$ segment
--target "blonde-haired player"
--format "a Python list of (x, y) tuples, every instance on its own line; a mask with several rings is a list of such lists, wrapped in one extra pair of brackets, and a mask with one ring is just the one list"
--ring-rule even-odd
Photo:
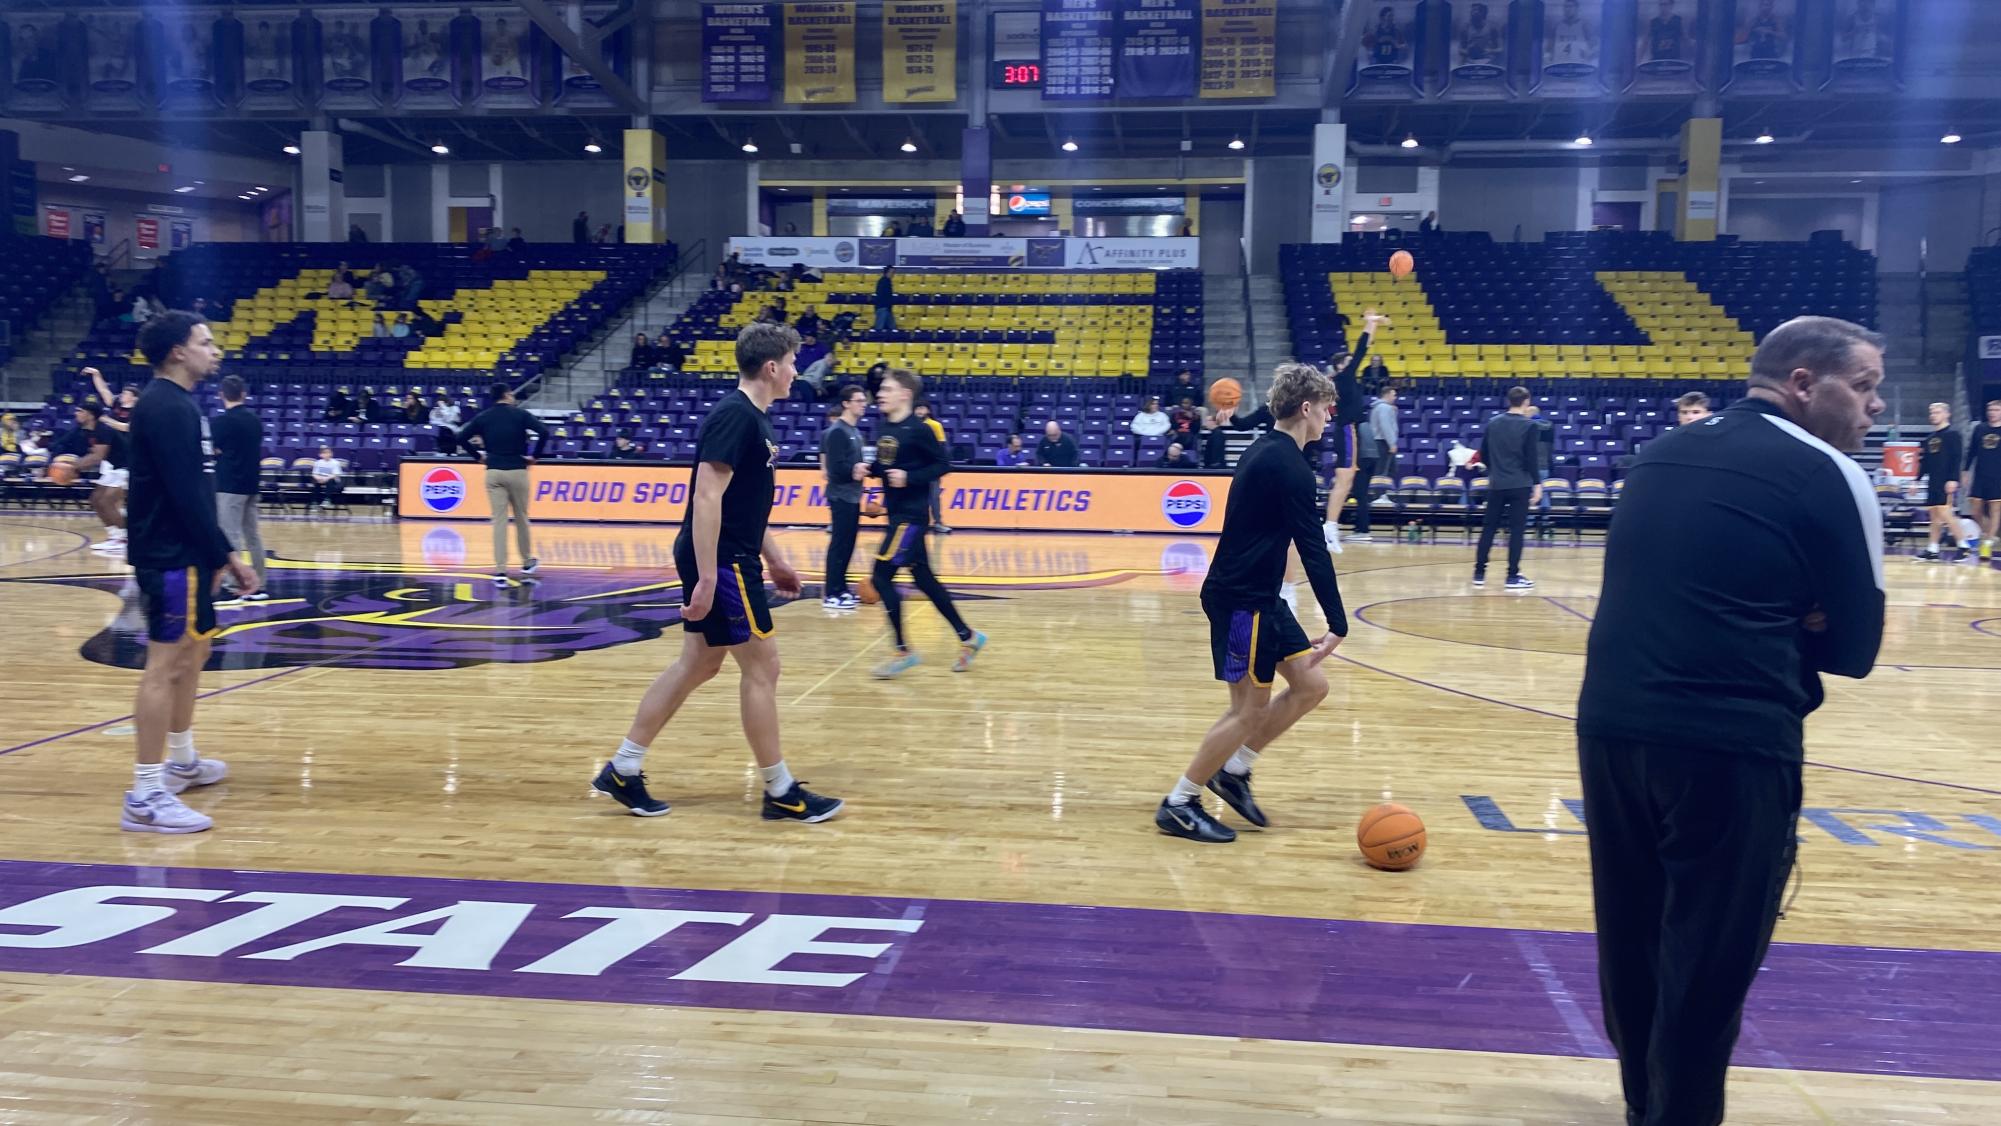
[[(1209, 623), (1215, 677), (1229, 685), (1230, 706), (1204, 738), (1190, 766), (1158, 808), (1154, 822), (1164, 832), (1203, 843), (1227, 843), (1237, 835), (1203, 809), (1199, 793), (1207, 786), (1253, 825), (1268, 823), (1251, 795), (1250, 774), (1259, 753), (1323, 700), (1329, 685), (1319, 666), (1347, 634), (1348, 626), (1331, 559), (1322, 539), (1314, 473), (1303, 454), (1304, 445), (1324, 432), (1337, 394), (1331, 380), (1308, 364), (1279, 365), (1267, 398), (1274, 427), (1245, 450), (1235, 469), (1222, 531), (1200, 598)], [(1295, 546), (1330, 630), (1311, 642), (1279, 594), (1289, 547)], [(1275, 676), (1283, 676), (1288, 686), (1274, 698), (1270, 689)]]

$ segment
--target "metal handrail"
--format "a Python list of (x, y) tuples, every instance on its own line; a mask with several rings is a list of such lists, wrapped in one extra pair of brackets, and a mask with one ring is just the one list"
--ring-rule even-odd
[[(680, 253), (673, 267), (664, 278), (643, 292), (632, 304), (643, 310), (653, 294), (672, 286), (700, 262), (705, 267), (708, 253), (707, 241), (704, 237)], [(513, 392), (518, 398), (531, 388), (546, 384), (549, 369), (544, 369), (514, 387)], [(599, 342), (608, 341), (619, 332), (624, 331), (639, 314), (635, 311), (628, 314), (604, 330)]]
[(1240, 298), (1244, 319), (1247, 351), (1246, 360), (1248, 365), (1245, 382), (1253, 387), (1257, 386), (1261, 370), (1256, 353), (1257, 334), (1255, 328), (1252, 295), (1247, 254), (1241, 242), (1237, 244), (1240, 270)]

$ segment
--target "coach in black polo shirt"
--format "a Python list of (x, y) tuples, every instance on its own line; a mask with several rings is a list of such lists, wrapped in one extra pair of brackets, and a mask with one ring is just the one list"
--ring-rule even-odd
[(1629, 474), (1609, 531), (1602, 594), (1590, 634), (1578, 722), (1580, 764), (1590, 844), (1605, 1022), (1620, 1057), (1629, 1126), (1710, 1126), (1723, 1121), (1725, 1075), (1747, 993), (1767, 949), (1793, 858), (1802, 791), (1802, 720), (1822, 703), (1821, 673), (1861, 678), (1871, 671), (1883, 633), (1884, 606), (1880, 511), (1864, 472), (1843, 451), (1859, 449), (1882, 404), (1882, 337), (1843, 320), (1802, 316), (1773, 329), (1754, 354), (1747, 396), (1731, 408), (1645, 444)]

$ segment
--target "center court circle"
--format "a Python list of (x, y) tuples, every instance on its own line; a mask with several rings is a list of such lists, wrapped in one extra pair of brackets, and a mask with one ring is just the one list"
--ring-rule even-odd
[(1161, 503), (1163, 515), (1177, 527), (1191, 528), (1201, 525), (1207, 518), (1211, 509), (1211, 497), (1205, 486), (1193, 480), (1181, 480), (1173, 483), (1164, 490)]
[(434, 512), (443, 513), (455, 510), (464, 500), (467, 494), (467, 485), (460, 471), (450, 467), (440, 466), (427, 471), (420, 482), (420, 495), (425, 505)]

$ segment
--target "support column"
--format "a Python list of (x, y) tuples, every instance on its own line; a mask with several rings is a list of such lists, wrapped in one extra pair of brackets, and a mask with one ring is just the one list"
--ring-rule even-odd
[(991, 134), (985, 127), (973, 127), (963, 130), (961, 182), (964, 199), (963, 217), (969, 237), (986, 237), (988, 233), (990, 200), (992, 185)]
[(40, 221), (35, 164), (22, 160), (19, 154), (19, 135), (12, 131), (0, 130), (0, 190), (5, 192), (6, 214), (0, 220), (0, 232), (10, 231), (25, 238), (40, 235)]
[(1716, 238), (1720, 179), (1719, 175), (1722, 120), (1715, 117), (1698, 117), (1685, 122), (1681, 135), (1681, 176), (1678, 208), (1674, 230), (1675, 238), (1685, 241), (1712, 241)]
[(306, 131), (300, 138), (300, 237), (307, 242), (343, 242), (347, 234), (343, 182), (343, 137), (332, 131)]
[(623, 136), (624, 155), (621, 191), (624, 204), (623, 217), (626, 243), (655, 244), (667, 242), (666, 209), (665, 137), (651, 127), (625, 129)]
[(812, 206), (811, 235), (818, 237), (828, 236), (830, 232), (828, 216), (828, 202), (825, 188), (817, 186), (812, 189)]
[(1310, 240), (1315, 243), (1340, 243), (1348, 227), (1348, 209), (1346, 195), (1346, 125), (1336, 122), (1322, 121), (1314, 125), (1310, 219)]
[(1050, 214), (1055, 223), (1057, 230), (1067, 235), (1076, 235), (1080, 233), (1075, 225), (1073, 204), (1074, 200), (1074, 187), (1052, 187), (1050, 193)]
[(1200, 232), (1201, 189), (1197, 186), (1189, 186), (1185, 188), (1184, 205), (1184, 217), (1191, 230), (1199, 236)]

